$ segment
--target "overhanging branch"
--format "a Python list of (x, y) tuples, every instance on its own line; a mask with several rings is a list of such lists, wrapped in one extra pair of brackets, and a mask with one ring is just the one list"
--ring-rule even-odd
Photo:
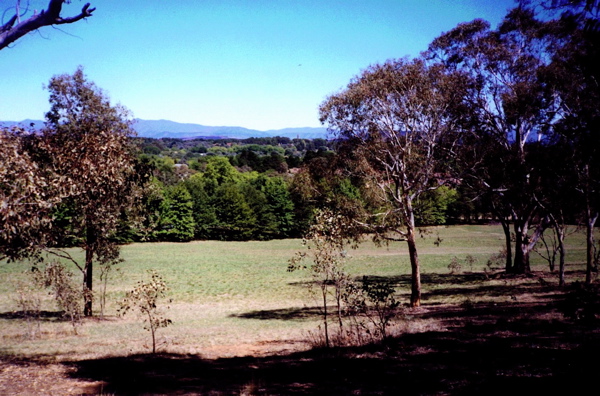
[(50, 0), (47, 9), (33, 15), (27, 19), (15, 25), (19, 15), (13, 16), (8, 22), (0, 27), (0, 50), (8, 46), (25, 35), (42, 27), (47, 26), (66, 24), (70, 24), (91, 16), (97, 8), (90, 8), (90, 3), (86, 3), (79, 14), (74, 16), (65, 18), (61, 17), (62, 6), (65, 0)]

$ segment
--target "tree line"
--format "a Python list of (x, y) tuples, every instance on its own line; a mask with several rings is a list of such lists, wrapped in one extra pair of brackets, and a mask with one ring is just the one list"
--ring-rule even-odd
[[(302, 184), (305, 174), (318, 167), (333, 167), (331, 160), (337, 157), (332, 141), (282, 138), (264, 138), (237, 140), (202, 140), (190, 141), (170, 139), (142, 139), (142, 152), (137, 159), (146, 166), (152, 177), (144, 204), (144, 226), (120, 235), (123, 241), (187, 241), (195, 239), (244, 240), (253, 239), (258, 240), (302, 236), (310, 224), (315, 208), (327, 205), (321, 200), (315, 200)], [(418, 206), (417, 225), (437, 225), (457, 220), (460, 215), (456, 212), (458, 197), (456, 190), (444, 187), (423, 197)], [(321, 193), (337, 183), (332, 177), (325, 177), (317, 188)], [(161, 147), (161, 151), (147, 150), (148, 147)]]

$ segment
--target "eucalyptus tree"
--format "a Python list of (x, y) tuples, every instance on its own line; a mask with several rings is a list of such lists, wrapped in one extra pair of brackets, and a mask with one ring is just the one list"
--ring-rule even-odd
[[(136, 207), (141, 185), (145, 175), (139, 173), (136, 164), (135, 148), (130, 138), (134, 133), (130, 127), (127, 111), (119, 105), (113, 106), (107, 97), (94, 83), (87, 80), (82, 68), (78, 68), (72, 75), (66, 74), (53, 76), (47, 88), (50, 93), (51, 110), (46, 114), (46, 126), (42, 133), (42, 143), (36, 156), (39, 166), (47, 167), (60, 177), (58, 184), (65, 196), (60, 205), (68, 205), (71, 209), (67, 227), (53, 227), (45, 230), (50, 239), (48, 246), (52, 252), (73, 262), (82, 271), (86, 299), (84, 309), (85, 316), (92, 316), (93, 265), (95, 261), (102, 262), (118, 260), (119, 248), (112, 239), (126, 213)], [(85, 251), (85, 260), (81, 263), (65, 250), (59, 249), (63, 244), (65, 235), (69, 235), (71, 242)]]
[[(506, 270), (521, 273), (529, 271), (529, 255), (544, 227), (539, 220), (544, 217), (534, 196), (539, 191), (534, 179), (530, 177), (533, 169), (528, 157), (530, 143), (545, 140), (553, 125), (560, 117), (560, 103), (544, 75), (552, 60), (553, 51), (562, 43), (560, 35), (556, 35), (558, 22), (554, 21), (544, 22), (536, 19), (533, 11), (524, 7), (517, 7), (509, 12), (496, 30), (491, 30), (488, 22), (479, 19), (460, 25), (435, 39), (429, 47), (429, 56), (440, 60), (448, 67), (468, 73), (471, 77), (475, 88), (469, 102), (472, 136), (472, 152), (462, 157), (471, 159), (464, 183), (470, 183), (490, 201), (497, 217), (503, 225), (509, 254), (506, 265)], [(514, 261), (510, 262), (511, 234), (509, 224), (512, 224), (515, 241)], [(533, 227), (534, 234), (528, 234)]]
[[(546, 251), (546, 255), (541, 255), (549, 262), (551, 271), (555, 269), (556, 256), (558, 253), (559, 267), (558, 265), (559, 286), (565, 286), (565, 257), (567, 248), (565, 241), (570, 224), (574, 224), (583, 206), (580, 197), (576, 194), (578, 182), (576, 160), (571, 154), (571, 150), (560, 139), (541, 144), (535, 145), (532, 149), (531, 157), (536, 165), (532, 176), (540, 180), (541, 192), (534, 197), (545, 215), (543, 220), (549, 228), (540, 239)], [(546, 234), (551, 230), (551, 235)]]
[(564, 1), (558, 3), (569, 11), (561, 15), (561, 33), (565, 38), (565, 43), (555, 51), (548, 74), (550, 82), (561, 102), (561, 120), (554, 125), (555, 136), (563, 152), (566, 162), (570, 163), (573, 171), (574, 191), (580, 202), (581, 217), (586, 229), (587, 255), (586, 283), (591, 283), (593, 268), (596, 264), (594, 228), (600, 213), (600, 137), (600, 83), (600, 71), (598, 67), (600, 60), (600, 24), (598, 20), (600, 9), (598, 1), (575, 1), (568, 5)]
[(372, 66), (353, 79), (344, 90), (327, 98), (320, 106), (320, 119), (346, 148), (341, 150), (349, 154), (345, 158), (352, 163), (353, 173), (363, 179), (364, 197), (369, 200), (374, 213), (365, 220), (363, 225), (374, 231), (379, 239), (407, 241), (411, 266), (411, 306), (418, 307), (421, 301), (421, 287), (420, 264), (416, 245), (415, 202), (422, 194), (441, 185), (450, 178), (443, 166), (450, 162), (452, 146), (457, 136), (457, 125), (450, 109), (461, 105), (464, 92), (467, 87), (459, 73), (449, 73), (441, 64), (429, 65), (422, 59), (406, 60), (399, 59)]

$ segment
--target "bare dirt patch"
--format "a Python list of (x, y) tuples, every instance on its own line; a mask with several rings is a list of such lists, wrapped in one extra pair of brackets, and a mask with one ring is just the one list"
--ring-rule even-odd
[(76, 395), (97, 394), (102, 385), (100, 381), (81, 380), (72, 376), (75, 371), (74, 368), (62, 364), (50, 363), (39, 363), (28, 361), (20, 361), (9, 359), (0, 361), (0, 395)]

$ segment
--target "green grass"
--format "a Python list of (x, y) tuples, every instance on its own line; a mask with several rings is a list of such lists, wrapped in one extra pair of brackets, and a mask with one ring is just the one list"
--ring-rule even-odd
[[(18, 310), (14, 295), (18, 283), (27, 279), (28, 263), (0, 263), (0, 354), (41, 357), (52, 359), (71, 359), (148, 352), (149, 336), (135, 316), (116, 317), (117, 302), (140, 280), (144, 278), (148, 269), (155, 269), (163, 276), (170, 288), (169, 295), (172, 301), (168, 315), (173, 321), (173, 325), (158, 332), (162, 349), (177, 353), (192, 353), (212, 357), (249, 353), (261, 342), (264, 350), (278, 351), (291, 341), (300, 342), (306, 338), (306, 331), (315, 329), (319, 318), (293, 317), (294, 310), (315, 305), (304, 286), (309, 277), (306, 271), (287, 272), (288, 259), (298, 250), (304, 249), (300, 240), (277, 240), (265, 242), (235, 242), (201, 241), (186, 243), (148, 243), (123, 246), (121, 255), (126, 261), (120, 265), (122, 275), (114, 277), (108, 288), (107, 320), (87, 319), (80, 329), (80, 335), (72, 335), (69, 324), (55, 319), (44, 319), (41, 325), (42, 336), (32, 340), (24, 337), (26, 322), (11, 317), (10, 312)], [(440, 302), (427, 294), (449, 284), (426, 283), (425, 279), (432, 274), (449, 274), (448, 265), (453, 257), (463, 260), (469, 253), (477, 260), (472, 268), (463, 264), (462, 271), (482, 273), (490, 255), (498, 252), (505, 243), (500, 226), (455, 226), (434, 228), (417, 241), (424, 277), (423, 304)], [(405, 243), (395, 243), (379, 248), (369, 241), (365, 241), (358, 249), (350, 252), (349, 272), (358, 277), (366, 276), (397, 277), (411, 273)], [(569, 236), (567, 261), (570, 269), (582, 269), (585, 256), (585, 241), (581, 233)], [(547, 265), (534, 253), (532, 259), (533, 269), (547, 271)], [(408, 299), (409, 285), (400, 281), (398, 292), (404, 303)], [(46, 295), (43, 310), (56, 310), (50, 297)], [(438, 237), (442, 240), (440, 247), (433, 244)], [(95, 288), (100, 289), (100, 281), (95, 279)], [(72, 252), (76, 256), (82, 259), (81, 252)], [(76, 280), (80, 282), (81, 274), (76, 272)]]

